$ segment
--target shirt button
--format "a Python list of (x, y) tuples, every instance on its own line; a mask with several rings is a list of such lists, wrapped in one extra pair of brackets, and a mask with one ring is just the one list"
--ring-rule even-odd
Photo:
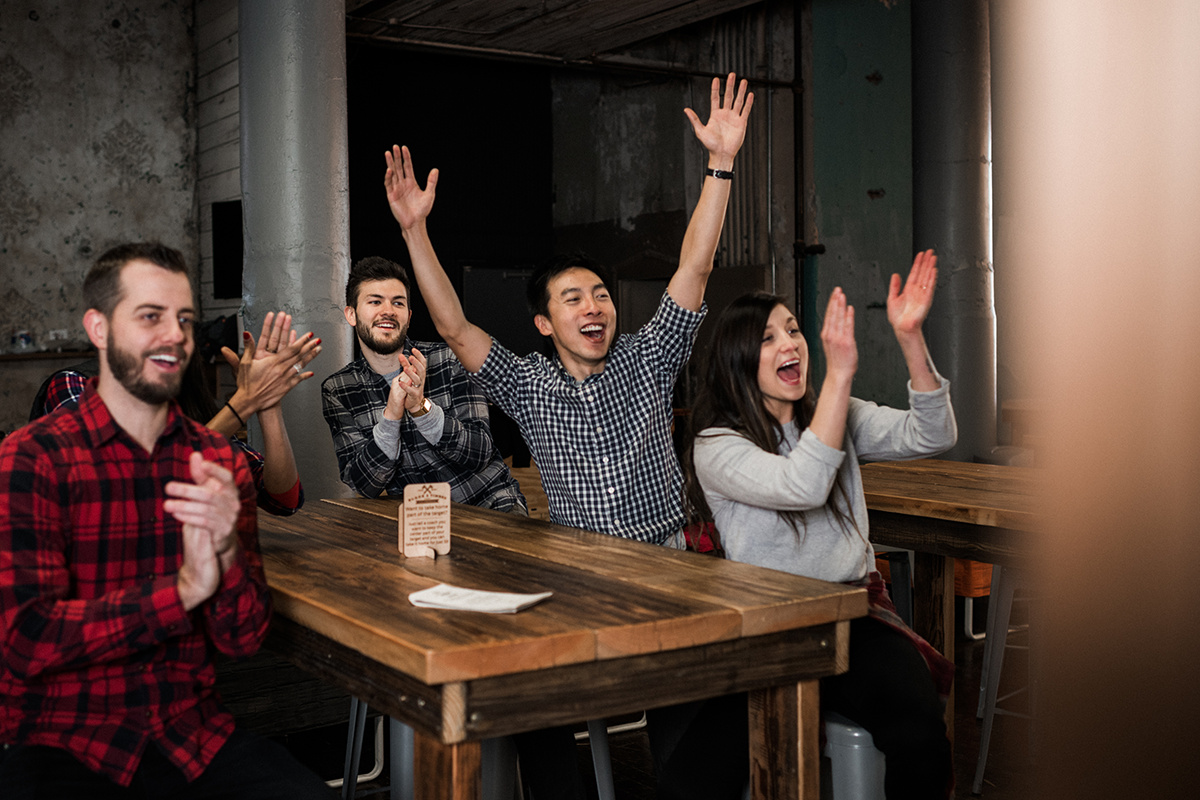
[(608, 487), (607, 491), (610, 495), (615, 493), (615, 487)]
[(605, 464), (609, 463), (609, 458), (607, 457), (602, 457), (602, 463), (606, 463)]
[(622, 522), (618, 519), (614, 519), (613, 521), (613, 525), (616, 526), (620, 526)]
[(595, 430), (596, 430), (596, 433), (601, 433), (603, 429), (602, 426), (597, 426)]

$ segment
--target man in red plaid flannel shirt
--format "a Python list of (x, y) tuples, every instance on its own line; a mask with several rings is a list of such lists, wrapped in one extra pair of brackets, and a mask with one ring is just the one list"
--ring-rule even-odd
[(0, 447), (0, 742), (11, 745), (0, 771), (4, 797), (165, 797), (329, 798), (325, 785), (274, 742), (238, 730), (214, 693), (214, 650), (237, 659), (254, 654), (265, 635), (270, 617), (270, 599), (258, 550), (254, 485), (247, 464), (224, 437), (186, 418), (173, 400), (193, 347), (193, 294), (181, 254), (161, 244), (120, 245), (104, 254), (84, 279), (85, 329), (100, 358), (100, 376), (89, 381), (77, 408), (59, 410), (9, 435)]

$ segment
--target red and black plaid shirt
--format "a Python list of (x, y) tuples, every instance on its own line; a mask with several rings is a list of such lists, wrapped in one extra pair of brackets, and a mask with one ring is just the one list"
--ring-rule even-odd
[[(92, 383), (76, 409), (63, 409), (11, 433), (0, 446), (0, 742), (53, 746), (67, 750), (91, 769), (128, 786), (147, 744), (154, 741), (190, 781), (201, 774), (234, 729), (233, 717), (220, 705), (214, 690), (213, 649), (238, 659), (255, 653), (267, 630), (271, 605), (258, 546), (254, 485), (248, 467), (224, 437), (189, 420), (172, 403), (166, 427), (151, 454), (144, 451), (112, 418)], [(224, 575), (218, 594), (190, 613), (183, 610), (175, 585), (182, 558), (181, 525), (162, 510), (165, 483), (190, 480), (189, 457), (194, 450), (233, 471), (243, 503), (238, 524), (242, 552)]]
[[(239, 439), (231, 437), (230, 441), (246, 458), (258, 491), (257, 502), (259, 508), (275, 515), (286, 516), (296, 513), (304, 502), (304, 494), (297, 478), (297, 494), (272, 495), (265, 487), (265, 461), (264, 456)], [(35, 410), (36, 418), (52, 412), (63, 406), (75, 407), (90, 378), (72, 367), (55, 372), (45, 384), (45, 400), (41, 407)]]

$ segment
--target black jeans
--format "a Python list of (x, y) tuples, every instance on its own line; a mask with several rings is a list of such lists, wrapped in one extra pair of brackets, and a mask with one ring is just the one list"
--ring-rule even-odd
[(946, 798), (953, 770), (951, 745), (947, 737), (942, 705), (924, 659), (907, 637), (875, 619), (865, 617), (850, 621), (850, 669), (844, 674), (821, 680), (821, 708), (841, 714), (871, 732), (875, 747), (884, 753), (886, 762), (885, 793), (888, 800)]
[(152, 744), (148, 745), (130, 787), (121, 787), (105, 776), (91, 771), (67, 751), (47, 746), (17, 746), (10, 748), (0, 767), (0, 786), (5, 800), (135, 800), (217, 800), (331, 800), (337, 796), (318, 776), (300, 763), (279, 743), (253, 734), (236, 730), (202, 775), (192, 783)]

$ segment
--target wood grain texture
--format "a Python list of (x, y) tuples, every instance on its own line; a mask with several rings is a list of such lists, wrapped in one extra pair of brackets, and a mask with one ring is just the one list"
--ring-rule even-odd
[(836, 623), (689, 649), (567, 666), (553, 670), (481, 679), (468, 683), (468, 729), (472, 737), (486, 738), (567, 723), (578, 720), (611, 717), (626, 713), (698, 700), (716, 695), (758, 690), (780, 683), (825, 676), (844, 670), (844, 654), (838, 650), (848, 646), (848, 623)]
[[(452, 541), (471, 541), (546, 562), (570, 565), (571, 570), (582, 570), (633, 586), (652, 586), (658, 591), (685, 598), (687, 602), (713, 603), (734, 610), (740, 617), (740, 631), (733, 635), (756, 635), (842, 618), (850, 618), (866, 614), (866, 598), (837, 585), (753, 566), (552, 524), (530, 525), (519, 516), (454, 504), (452, 514)], [(353, 499), (325, 501), (382, 518), (394, 517), (398, 503), (392, 499)], [(627, 651), (617, 642), (613, 654), (623, 654)]]
[(864, 491), (869, 509), (963, 522), (980, 526), (999, 527), (1030, 531), (1036, 526), (1033, 504), (1039, 472), (1030, 468), (923, 459), (912, 461), (886, 462), (866, 464), (861, 467)]
[(468, 742), (446, 745), (417, 731), (414, 738), (414, 785), (416, 797), (420, 800), (478, 800), (481, 795), (481, 747), (479, 742)]
[(749, 697), (750, 737), (750, 771), (751, 795), (754, 800), (778, 800), (782, 798), (814, 798), (819, 796), (819, 755), (816, 747), (810, 746), (819, 739), (819, 684), (816, 679), (752, 692)]
[[(816, 680), (844, 669), (849, 620), (867, 612), (864, 590), (558, 526), (532, 519), (456, 505), (452, 509), (452, 549), (436, 559), (403, 559), (396, 546), (396, 502), (362, 501), (312, 503), (293, 518), (261, 517), (260, 538), (276, 611), (268, 646), (303, 668), (352, 692), (374, 707), (413, 726), (418, 734), (417, 781), (422, 797), (478, 797), (479, 739), (743, 691), (772, 696), (778, 686), (802, 686), (796, 698), (775, 703), (753, 720), (764, 764), (778, 772), (764, 791), (775, 797), (816, 796)], [(407, 602), (408, 593), (439, 583), (502, 591), (552, 591), (552, 598), (515, 615), (499, 615), (417, 608)], [(796, 723), (779, 724), (775, 708), (780, 710)]]

